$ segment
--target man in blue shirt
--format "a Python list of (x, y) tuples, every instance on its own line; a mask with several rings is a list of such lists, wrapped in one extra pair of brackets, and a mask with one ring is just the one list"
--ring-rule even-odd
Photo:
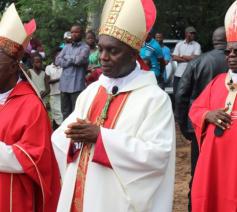
[(60, 92), (61, 90), (61, 107), (64, 121), (71, 113), (74, 109), (76, 100), (81, 91), (85, 89), (85, 76), (87, 68), (90, 49), (88, 45), (82, 41), (83, 30), (79, 25), (75, 25), (71, 27), (71, 35), (72, 43), (66, 44), (65, 46), (58, 56), (57, 56), (55, 64), (63, 68), (62, 74), (60, 78), (59, 87)]
[(165, 81), (167, 76), (166, 73), (166, 71), (165, 66), (168, 65), (168, 64), (171, 60), (171, 52), (169, 47), (165, 46), (163, 42), (164, 38), (163, 33), (159, 32), (157, 34), (156, 32), (155, 38), (160, 45), (161, 46), (164, 59), (164, 64), (162, 64), (161, 69), (162, 69), (161, 73), (163, 73), (162, 76), (162, 81)]
[(156, 33), (155, 37), (156, 39), (159, 43), (162, 49), (163, 54), (165, 63), (166, 66), (170, 61), (171, 59), (171, 52), (169, 48), (170, 47), (165, 46), (163, 42), (164, 38), (163, 33), (159, 33), (161, 32), (157, 33)]
[(149, 33), (146, 40), (143, 45), (143, 46), (140, 51), (140, 55), (143, 60), (147, 63), (148, 63), (152, 71), (154, 72), (157, 79), (157, 81), (158, 81), (161, 71), (159, 60), (163, 60), (163, 55), (162, 50), (158, 42), (153, 38), (151, 33)]

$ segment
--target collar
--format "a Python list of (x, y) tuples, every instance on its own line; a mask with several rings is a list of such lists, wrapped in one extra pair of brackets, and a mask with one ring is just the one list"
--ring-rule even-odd
[(79, 47), (81, 45), (82, 41), (77, 41), (79, 42), (72, 42), (71, 46), (72, 44), (72, 47)]
[(153, 72), (147, 71), (142, 70), (138, 62), (137, 65), (135, 69), (128, 75), (124, 77), (120, 78), (111, 78), (107, 77), (102, 74), (99, 79), (99, 84), (104, 87), (107, 91), (107, 92), (111, 94), (112, 92), (112, 88), (115, 86), (119, 87), (118, 88), (118, 93), (131, 91), (148, 85), (153, 84), (157, 84), (156, 81), (156, 79)]
[(1, 93), (0, 95), (0, 105), (4, 105), (8, 97), (12, 91), (14, 89), (12, 89), (4, 93)]
[(184, 43), (186, 44), (191, 45), (195, 42), (193, 41), (187, 42), (185, 38)]
[(51, 63), (50, 66), (54, 68), (60, 69), (62, 67), (55, 65), (57, 64)]
[[(11, 93), (14, 89), (13, 87), (12, 89), (6, 92), (1, 94), (0, 92), (0, 105), (4, 105), (6, 102)], [(21, 82), (22, 80), (19, 76), (18, 82), (17, 80), (17, 84)]]

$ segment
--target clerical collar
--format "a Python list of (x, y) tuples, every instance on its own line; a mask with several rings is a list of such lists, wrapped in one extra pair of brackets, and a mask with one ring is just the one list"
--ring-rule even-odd
[[(6, 92), (1, 94), (0, 92), (0, 105), (4, 105), (8, 97), (14, 88), (12, 88), (12, 89)], [(23, 80), (19, 77), (18, 82), (17, 80), (17, 84), (21, 81)]]
[(105, 87), (108, 93), (111, 94), (112, 92), (113, 87), (118, 87), (118, 92), (139, 75), (143, 72), (142, 71), (138, 63), (135, 69), (128, 75), (124, 77), (120, 78), (111, 78), (107, 77), (102, 74), (99, 79), (100, 84), (104, 87)]
[(233, 83), (237, 84), (237, 73), (235, 73), (231, 71), (230, 72), (230, 76), (233, 82)]

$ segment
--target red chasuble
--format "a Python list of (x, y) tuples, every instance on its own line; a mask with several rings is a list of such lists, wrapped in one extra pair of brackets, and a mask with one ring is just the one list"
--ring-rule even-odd
[[(102, 122), (99, 118), (105, 105), (108, 98), (108, 95), (104, 87), (100, 87), (97, 94), (94, 99), (89, 111), (88, 115), (88, 119), (93, 123), (106, 128), (110, 128), (110, 129), (114, 127), (117, 119), (125, 103), (129, 93), (121, 93), (116, 96), (114, 96), (108, 109), (107, 115), (107, 119)], [(89, 158), (90, 157), (91, 145), (84, 145), (81, 156), (79, 164), (76, 183), (71, 212), (83, 212), (83, 207), (84, 189)], [(99, 135), (96, 143), (94, 152), (93, 161), (109, 168), (112, 168), (105, 150), (102, 140), (101, 135)]]
[(199, 144), (200, 149), (200, 153), (195, 172), (192, 189), (192, 212), (237, 212), (237, 115), (237, 101), (235, 100), (232, 113), (232, 124), (230, 128), (225, 131), (222, 137), (215, 137), (214, 132), (215, 126), (211, 124), (205, 126), (204, 119), (206, 113), (211, 110), (220, 109), (225, 107), (225, 103), (228, 93), (227, 87), (225, 85), (226, 74), (221, 74), (212, 81), (193, 104), (189, 114), (195, 130)]
[(53, 152), (50, 139), (51, 135), (51, 128), (47, 113), (43, 105), (40, 101), (31, 87), (27, 82), (20, 82), (14, 89), (8, 98), (7, 102), (4, 105), (0, 107), (0, 140), (8, 145), (12, 145), (13, 150), (16, 157), (23, 168), (25, 174), (13, 174), (0, 172), (0, 212), (30, 212), (34, 211), (43, 212), (55, 212), (60, 190), (60, 178), (57, 164)]

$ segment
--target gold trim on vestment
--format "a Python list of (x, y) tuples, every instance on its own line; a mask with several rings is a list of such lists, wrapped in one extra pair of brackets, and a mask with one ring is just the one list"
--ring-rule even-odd
[(37, 166), (33, 160), (30, 156), (23, 148), (16, 144), (13, 145), (17, 147), (29, 158), (29, 159), (35, 167), (36, 170), (39, 178), (41, 188), (43, 199), (43, 210), (44, 212), (45, 202), (45, 195), (43, 189), (43, 185), (40, 173)]
[(10, 212), (14, 211), (12, 210), (13, 200), (13, 176), (14, 178), (13, 174), (11, 174), (10, 187)]

